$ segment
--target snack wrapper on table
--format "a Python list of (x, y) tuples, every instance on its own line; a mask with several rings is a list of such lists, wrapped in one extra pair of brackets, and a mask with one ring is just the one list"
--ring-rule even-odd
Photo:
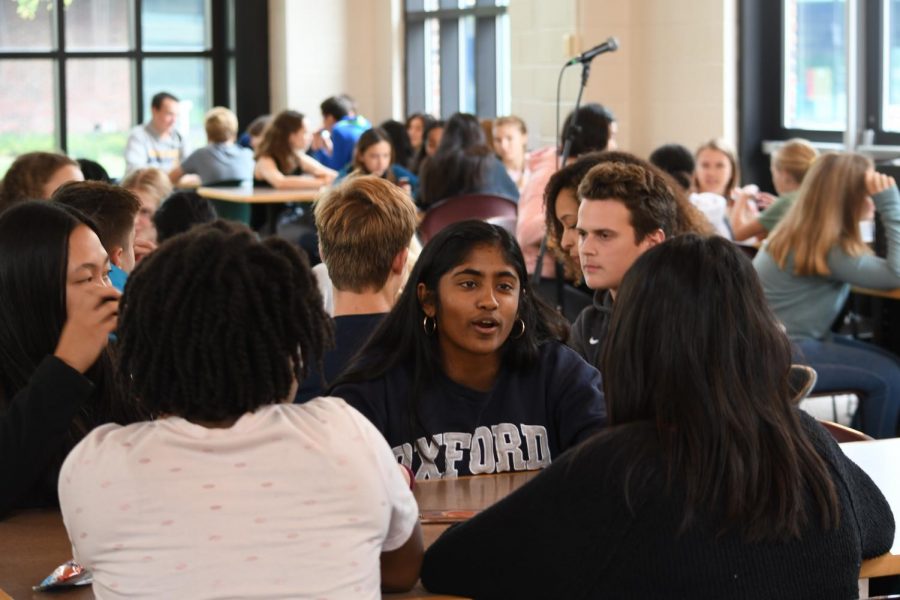
[(54, 569), (54, 571), (37, 585), (33, 586), (33, 591), (43, 591), (68, 587), (88, 585), (92, 584), (92, 576), (90, 572), (72, 559)]

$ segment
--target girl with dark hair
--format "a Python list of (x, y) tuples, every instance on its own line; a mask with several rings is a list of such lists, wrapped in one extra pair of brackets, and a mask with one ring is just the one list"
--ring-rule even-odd
[(414, 113), (407, 118), (405, 126), (410, 142), (412, 151), (414, 155), (419, 153), (424, 148), (427, 137), (427, 131), (437, 120), (429, 114), (421, 113)]
[[(450, 529), (428, 549), (420, 578), (428, 591), (474, 597), (845, 598), (856, 597), (860, 563), (889, 550), (895, 529), (889, 505), (871, 479), (841, 452), (834, 440), (814, 419), (797, 409), (790, 382), (791, 344), (767, 306), (750, 262), (736, 246), (721, 238), (687, 235), (671, 239), (645, 252), (628, 271), (621, 286), (603, 357), (604, 388), (609, 405), (610, 428), (559, 459), (515, 493), (465, 523)], [(522, 549), (513, 560), (496, 560), (512, 548)]]
[(510, 234), (502, 228), (479, 221), (464, 221), (445, 228), (426, 245), (398, 302), (333, 387), (333, 394), (343, 398), (366, 415), (388, 440), (397, 458), (421, 479), (542, 468), (562, 452), (603, 427), (605, 411), (598, 372), (562, 343), (569, 327), (559, 315), (531, 293), (520, 249)]
[(72, 446), (94, 426), (127, 415), (117, 411), (119, 398), (111, 381), (109, 354), (105, 351), (109, 335), (116, 327), (119, 293), (109, 284), (109, 259), (99, 239), (96, 226), (77, 210), (53, 203), (28, 202), (11, 208), (0, 217), (0, 487), (0, 516), (17, 507), (55, 505), (59, 465)]
[(361, 175), (374, 175), (385, 179), (404, 189), (414, 197), (418, 192), (418, 178), (404, 167), (395, 161), (395, 156), (390, 136), (384, 129), (378, 127), (367, 130), (362, 134), (357, 142), (352, 163), (340, 171), (336, 183), (348, 177), (353, 177)]
[(386, 120), (378, 126), (385, 131), (389, 137), (394, 151), (394, 162), (404, 168), (409, 169), (413, 161), (415, 151), (412, 145), (406, 128), (404, 124), (395, 120)]
[(427, 159), (435, 154), (440, 144), (446, 122), (442, 120), (436, 120), (432, 119), (426, 125), (422, 137), (422, 143), (418, 148), (415, 155), (410, 169), (420, 177), (422, 173), (422, 169)]
[[(73, 450), (63, 466), (60, 478), (60, 502), (76, 560), (93, 571), (95, 594), (153, 598), (206, 597), (223, 593), (240, 598), (306, 597), (376, 597), (380, 586), (390, 592), (413, 587), (423, 551), (417, 507), (407, 481), (381, 436), (364, 417), (337, 398), (316, 398), (302, 405), (289, 404), (312, 364), (318, 364), (333, 335), (313, 276), (303, 256), (291, 244), (274, 236), (261, 241), (248, 228), (219, 220), (170, 239), (136, 268), (122, 301), (120, 374), (130, 382), (135, 396), (157, 420), (122, 427), (110, 425), (96, 429)], [(147, 563), (166, 569), (163, 577)]]
[(419, 205), (426, 208), (444, 199), (464, 194), (477, 193), (504, 196), (515, 200), (519, 199), (519, 191), (501, 162), (486, 143), (484, 133), (478, 120), (473, 114), (456, 113), (447, 122), (437, 150), (421, 168), (422, 187)]
[(317, 189), (332, 182), (337, 175), (336, 171), (324, 166), (305, 153), (310, 143), (310, 135), (306, 128), (303, 114), (290, 110), (285, 110), (275, 116), (264, 130), (263, 137), (255, 153), (256, 164), (254, 170), (254, 179), (257, 184), (267, 185), (277, 189)]

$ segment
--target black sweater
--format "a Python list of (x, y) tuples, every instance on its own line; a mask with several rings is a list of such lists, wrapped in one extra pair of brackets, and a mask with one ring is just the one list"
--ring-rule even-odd
[(611, 317), (613, 305), (613, 298), (608, 290), (597, 290), (594, 294), (592, 305), (584, 308), (577, 318), (573, 325), (569, 341), (569, 345), (585, 359), (592, 366), (599, 368), (600, 355)]
[(57, 478), (68, 433), (75, 415), (82, 404), (93, 394), (95, 386), (83, 375), (54, 356), (48, 356), (38, 366), (25, 388), (19, 390), (0, 414), (0, 518), (15, 508), (28, 506), (55, 505), (57, 501)]
[[(716, 522), (706, 514), (683, 536), (677, 536), (683, 504), (667, 493), (652, 423), (631, 424), (628, 434), (616, 435), (614, 429), (565, 454), (518, 491), (467, 522), (448, 530), (427, 550), (420, 578), (428, 591), (482, 598), (855, 598), (861, 560), (888, 552), (893, 540), (894, 522), (889, 505), (870, 478), (841, 452), (832, 438), (805, 413), (802, 420), (818, 452), (827, 461), (839, 496), (840, 524), (836, 530), (821, 530), (817, 507), (808, 503), (810, 519), (801, 540), (784, 543), (747, 543), (735, 532), (716, 538)], [(623, 458), (641, 449), (655, 473), (632, 499), (633, 513), (625, 506)]]

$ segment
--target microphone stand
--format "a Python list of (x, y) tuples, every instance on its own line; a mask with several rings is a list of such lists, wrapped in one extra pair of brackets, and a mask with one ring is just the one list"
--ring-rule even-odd
[[(582, 62), (581, 81), (572, 115), (572, 119), (567, 129), (562, 152), (558, 165), (558, 169), (564, 167), (570, 155), (573, 142), (575, 138), (580, 132), (581, 128), (578, 124), (578, 112), (581, 104), (582, 96), (590, 75), (591, 60)], [(548, 249), (548, 238), (549, 232), (544, 232), (533, 274), (533, 284), (536, 288), (540, 284), (542, 277), (544, 258)], [(564, 308), (563, 304), (562, 283), (558, 281), (557, 290), (558, 290), (557, 307), (561, 312)], [(559, 280), (563, 275), (563, 270), (558, 260), (556, 260), (556, 275)], [(571, 64), (567, 63), (563, 68), (567, 68)]]

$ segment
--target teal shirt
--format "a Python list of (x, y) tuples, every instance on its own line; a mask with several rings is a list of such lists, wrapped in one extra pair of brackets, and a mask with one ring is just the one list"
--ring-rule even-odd
[(830, 276), (799, 276), (794, 273), (793, 253), (789, 254), (784, 270), (779, 267), (764, 245), (753, 261), (770, 306), (791, 337), (802, 338), (825, 339), (830, 336), (830, 326), (843, 306), (852, 286), (879, 289), (900, 288), (900, 191), (894, 186), (872, 197), (883, 224), (887, 245), (887, 258), (883, 259), (872, 255), (850, 256), (839, 247), (833, 247), (828, 254), (827, 260)]
[(797, 196), (797, 191), (792, 191), (781, 195), (765, 210), (759, 214), (758, 221), (769, 234), (786, 214), (793, 204)]

